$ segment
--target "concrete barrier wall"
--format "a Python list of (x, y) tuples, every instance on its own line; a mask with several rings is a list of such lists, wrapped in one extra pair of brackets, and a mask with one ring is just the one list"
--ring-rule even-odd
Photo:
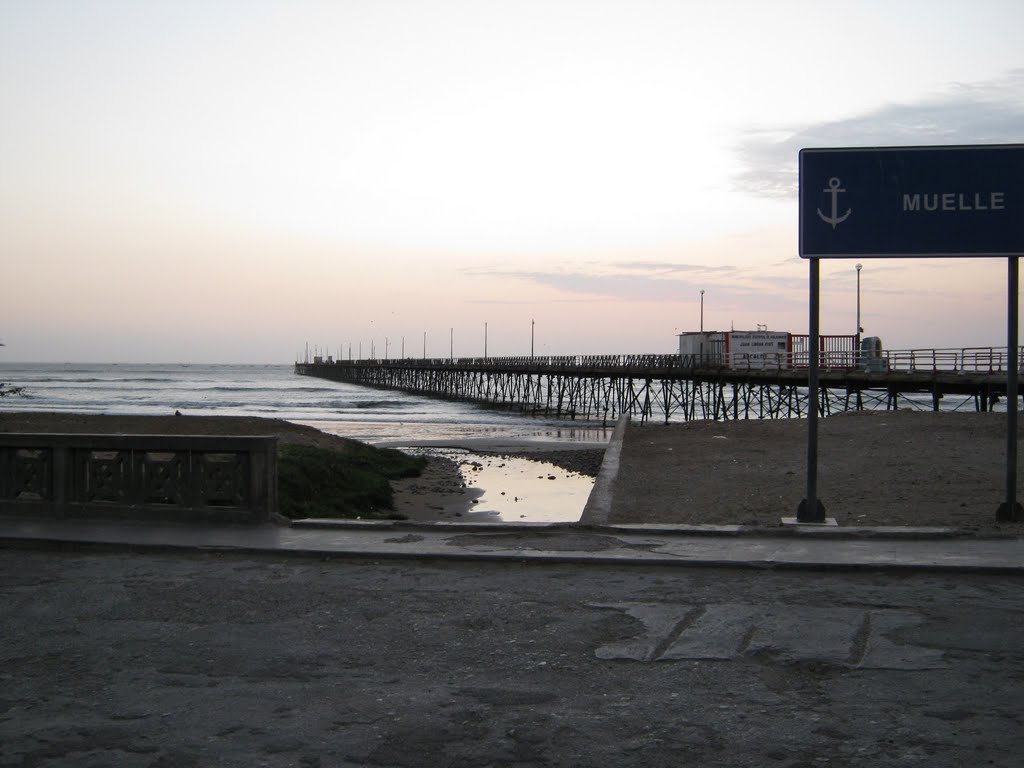
[(277, 437), (243, 437), (154, 435), (32, 434), (0, 433), (0, 513), (64, 517), (90, 517), (256, 523), (270, 520), (277, 510)]

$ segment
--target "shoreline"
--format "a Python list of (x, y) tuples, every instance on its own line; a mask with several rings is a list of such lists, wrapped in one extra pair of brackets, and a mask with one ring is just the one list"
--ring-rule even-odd
[[(891, 411), (860, 411), (832, 415), (819, 421), (818, 492), (828, 517), (835, 518), (840, 527), (942, 527), (968, 534), (1024, 535), (1024, 524), (996, 521), (996, 508), (1005, 498), (1006, 413)], [(734, 525), (760, 529), (781, 528), (781, 517), (793, 516), (806, 488), (806, 420), (742, 420), (725, 422), (696, 421), (669, 425), (629, 423), (624, 433), (617, 475), (612, 479), (609, 525)], [(421, 477), (393, 481), (395, 512), (420, 521), (496, 522), (494, 513), (481, 514), (487, 505), (474, 504), (489, 490), (517, 497), (513, 484), (485, 488), (467, 480), (456, 459), (442, 454), (458, 450), (474, 457), (473, 480), (491, 464), (502, 471), (501, 463), (519, 458), (560, 468), (548, 488), (559, 493), (563, 475), (583, 475), (592, 485), (607, 444), (502, 436), (451, 440), (392, 440), (375, 446), (433, 452)], [(280, 441), (326, 447), (337, 446), (342, 437), (281, 419), (223, 416), (129, 416), (0, 411), (0, 432), (68, 432), (237, 435), (276, 435)], [(578, 498), (581, 512), (588, 498)], [(1018, 465), (1018, 478), (1024, 477), (1024, 467)]]

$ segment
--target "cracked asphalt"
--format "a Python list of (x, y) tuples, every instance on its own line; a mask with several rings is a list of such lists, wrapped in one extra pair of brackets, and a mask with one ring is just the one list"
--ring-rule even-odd
[(773, 570), (564, 563), (324, 558), (228, 552), (147, 552), (17, 548), (0, 550), (0, 765), (5, 766), (576, 766), (1004, 766), (1020, 766), (1024, 747), (1023, 575), (1004, 573)]

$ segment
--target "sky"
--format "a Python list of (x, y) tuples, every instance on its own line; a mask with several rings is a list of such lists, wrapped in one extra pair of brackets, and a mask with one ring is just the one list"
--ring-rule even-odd
[[(629, 0), (336, 0), (329, 2), (258, 0), (0, 0), (0, 361), (292, 363), (309, 349), (338, 356), (391, 357), (563, 354), (665, 353), (677, 350), (677, 334), (698, 329), (808, 331), (808, 262), (797, 255), (797, 161), (800, 148), (1024, 142), (1024, 4), (1016, 0), (860, 2)], [(1006, 259), (872, 259), (861, 261), (861, 325), (890, 349), (1006, 345)], [(857, 274), (852, 260), (827, 260), (821, 265), (821, 333), (856, 333)]]

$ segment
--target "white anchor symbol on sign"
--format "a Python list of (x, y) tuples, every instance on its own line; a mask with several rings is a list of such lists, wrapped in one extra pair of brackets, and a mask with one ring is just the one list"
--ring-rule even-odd
[(840, 179), (836, 177), (832, 177), (829, 181), (829, 188), (822, 191), (831, 195), (831, 216), (824, 215), (820, 209), (817, 209), (818, 216), (826, 223), (831, 224), (833, 231), (837, 225), (845, 220), (851, 214), (852, 209), (848, 208), (842, 216), (838, 216), (838, 194), (847, 191), (840, 187)]

